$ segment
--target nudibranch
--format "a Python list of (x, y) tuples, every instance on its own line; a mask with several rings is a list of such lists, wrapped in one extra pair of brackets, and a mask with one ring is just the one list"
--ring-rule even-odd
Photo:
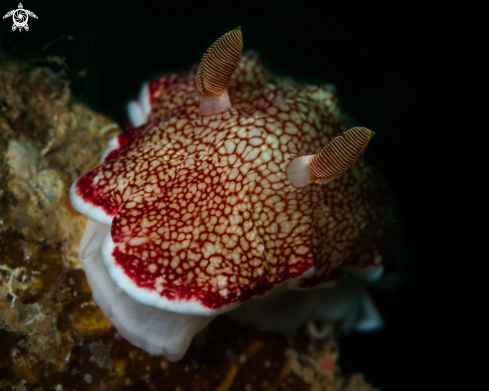
[(129, 104), (128, 111), (134, 127), (110, 141), (99, 166), (77, 179), (69, 191), (73, 206), (89, 218), (80, 247), (80, 257), (95, 301), (123, 337), (152, 354), (163, 354), (170, 360), (178, 360), (184, 355), (193, 337), (218, 315), (227, 312), (234, 318), (263, 329), (288, 331), (310, 319), (342, 321), (347, 329), (367, 330), (379, 326), (380, 318), (366, 291), (366, 284), (381, 277), (383, 270), (382, 242), (390, 212), (385, 183), (380, 175), (359, 158), (374, 133), (364, 128), (346, 129), (333, 86), (309, 86), (268, 74), (255, 53), (242, 54), (242, 33), (238, 28), (219, 38), (203, 57), (199, 67), (184, 73), (164, 75), (144, 85), (138, 99)]

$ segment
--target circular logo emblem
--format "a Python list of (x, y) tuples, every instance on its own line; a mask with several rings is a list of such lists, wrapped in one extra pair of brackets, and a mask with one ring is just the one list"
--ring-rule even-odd
[(13, 23), (12, 27), (12, 31), (18, 30), (19, 32), (23, 29), (28, 32), (29, 26), (27, 23), (30, 16), (37, 19), (37, 15), (31, 11), (24, 9), (22, 3), (19, 3), (18, 8), (14, 10), (10, 11), (3, 16), (3, 19), (12, 16)]
[(28, 19), (28, 15), (25, 9), (16, 9), (13, 15), (13, 22), (16, 26), (21, 28), (25, 26), (27, 23)]

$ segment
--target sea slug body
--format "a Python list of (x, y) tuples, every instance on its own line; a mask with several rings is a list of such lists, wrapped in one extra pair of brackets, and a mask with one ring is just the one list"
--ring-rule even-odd
[[(334, 88), (327, 86), (308, 86), (268, 74), (255, 53), (241, 54), (241, 31), (236, 29), (219, 39), (204, 57), (200, 67), (183, 73), (164, 75), (144, 85), (139, 98), (129, 105), (129, 115), (134, 127), (111, 141), (98, 167), (83, 175), (73, 185), (70, 192), (73, 207), (90, 218), (80, 248), (80, 256), (96, 302), (121, 334), (131, 342), (153, 354), (164, 354), (170, 360), (181, 359), (194, 336), (219, 314), (229, 312), (233, 318), (264, 329), (287, 330), (301, 325), (308, 319), (343, 320), (345, 328), (369, 329), (380, 325), (380, 319), (366, 292), (366, 284), (381, 277), (383, 270), (383, 240), (390, 215), (386, 186), (381, 176), (365, 162), (357, 159), (374, 133), (364, 128), (345, 129)], [(279, 298), (288, 298), (288, 311), (279, 311)]]

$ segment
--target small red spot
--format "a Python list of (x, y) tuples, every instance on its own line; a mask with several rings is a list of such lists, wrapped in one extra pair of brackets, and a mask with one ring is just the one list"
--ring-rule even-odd
[(325, 370), (329, 372), (332, 371), (334, 371), (336, 367), (336, 363), (334, 361), (327, 357), (321, 357), (319, 360), (321, 367)]

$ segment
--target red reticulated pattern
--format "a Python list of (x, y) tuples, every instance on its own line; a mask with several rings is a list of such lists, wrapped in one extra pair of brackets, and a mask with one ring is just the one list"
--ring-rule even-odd
[(114, 217), (111, 229), (116, 261), (139, 287), (157, 291), (169, 300), (196, 300), (206, 307), (215, 309), (264, 293), (277, 284), (301, 276), (313, 266), (317, 269), (313, 276), (300, 282), (300, 286), (305, 288), (338, 279), (346, 266), (366, 266), (379, 261), (379, 243), (390, 214), (385, 186), (381, 177), (361, 160), (348, 173), (327, 185), (312, 184), (302, 189), (292, 187), (286, 176), (286, 167), (295, 156), (316, 154), (330, 140), (345, 130), (334, 90), (327, 86), (305, 86), (284, 78), (274, 77), (264, 70), (256, 54), (247, 54), (241, 59), (228, 85), (228, 91), (233, 107), (226, 112), (204, 117), (197, 116), (201, 96), (195, 85), (196, 67), (188, 73), (164, 75), (150, 83), (152, 108), (149, 123), (118, 136), (120, 148), (110, 153), (102, 165), (86, 174), (78, 181), (77, 192), (85, 201), (101, 206)]

